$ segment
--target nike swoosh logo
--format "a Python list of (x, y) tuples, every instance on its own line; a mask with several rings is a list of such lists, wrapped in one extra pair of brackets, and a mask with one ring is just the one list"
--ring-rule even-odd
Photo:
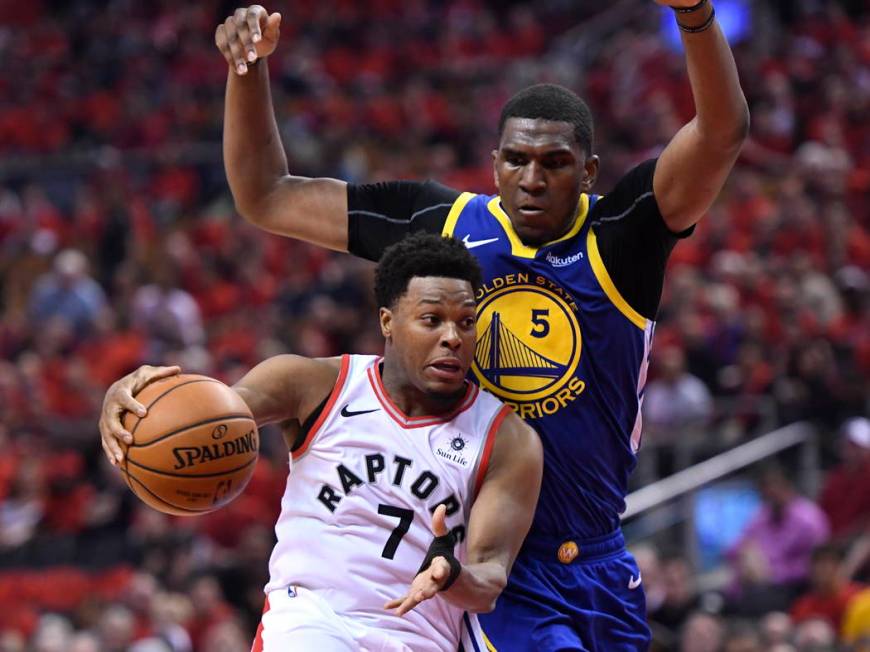
[(466, 249), (471, 249), (498, 241), (500, 238), (494, 238), (474, 241), (470, 240), (470, 234), (467, 234), (462, 240), (463, 244), (468, 248)]
[(629, 590), (637, 589), (641, 585), (642, 581), (642, 577), (640, 571), (636, 579), (632, 576), (629, 581), (628, 586)]
[(350, 404), (346, 404), (340, 411), (341, 416), (347, 418), (373, 412), (378, 411), (378, 408), (374, 409), (357, 411), (352, 411), (348, 409), (349, 405)]

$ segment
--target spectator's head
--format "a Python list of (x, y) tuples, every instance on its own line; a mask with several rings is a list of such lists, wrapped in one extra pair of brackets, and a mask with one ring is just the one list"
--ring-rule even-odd
[(32, 648), (33, 652), (65, 652), (68, 641), (72, 634), (73, 630), (71, 625), (67, 619), (62, 616), (55, 614), (48, 614), (41, 617), (32, 638)]
[(66, 652), (100, 652), (100, 648), (99, 639), (93, 634), (89, 632), (79, 632), (74, 635)]
[(154, 596), (151, 607), (151, 619), (158, 631), (170, 630), (173, 626), (181, 626), (192, 617), (193, 611), (191, 599), (184, 595), (177, 593), (162, 592)]
[(770, 612), (761, 619), (760, 626), (760, 630), (766, 647), (771, 648), (779, 644), (785, 644), (790, 641), (793, 633), (793, 625), (789, 615), (782, 612)]
[(860, 313), (866, 303), (868, 296), (868, 288), (870, 288), (870, 281), (866, 272), (859, 267), (854, 265), (849, 265), (842, 268), (837, 271), (834, 278), (848, 311), (852, 313)]
[(217, 611), (224, 603), (224, 596), (220, 584), (215, 576), (207, 573), (196, 575), (192, 580), (188, 591), (193, 609), (197, 617), (208, 617)]
[(842, 449), (841, 454), (846, 466), (857, 469), (866, 466), (870, 460), (870, 420), (865, 417), (855, 417), (846, 421), (841, 427), (842, 439)]
[(154, 598), (158, 593), (160, 588), (158, 580), (152, 574), (145, 572), (137, 572), (132, 577), (124, 593), (124, 603), (134, 611), (139, 614), (147, 614), (151, 607), (152, 602)]
[(722, 648), (722, 652), (763, 652), (762, 640), (757, 628), (752, 623), (745, 621), (739, 621), (730, 625), (725, 635)]
[(661, 378), (665, 381), (671, 383), (677, 381), (685, 372), (685, 354), (680, 346), (672, 345), (662, 348), (655, 357), (658, 362), (658, 366)]
[(137, 641), (129, 647), (128, 652), (173, 652), (172, 646), (166, 641), (160, 638), (152, 637)]
[(662, 571), (665, 594), (665, 603), (674, 606), (684, 605), (694, 598), (696, 591), (693, 580), (692, 570), (687, 559), (682, 556), (672, 556), (664, 561)]
[(97, 626), (101, 642), (101, 650), (108, 652), (121, 652), (127, 650), (133, 638), (135, 622), (132, 612), (127, 608), (118, 604), (114, 604), (107, 607), (100, 617)]
[(240, 650), (246, 650), (250, 645), (249, 638), (246, 632), (242, 628), (239, 623), (234, 620), (227, 620), (216, 623), (207, 629), (203, 637), (202, 649), (212, 652), (236, 652)]
[(800, 623), (795, 630), (795, 642), (798, 652), (835, 652), (835, 648), (837, 637), (836, 633), (832, 627), (826, 620), (819, 618), (814, 618)]
[(75, 249), (65, 249), (57, 254), (54, 260), (53, 267), (55, 273), (60, 282), (65, 286), (69, 287), (75, 284), (75, 282), (86, 276), (88, 268), (88, 262), (86, 257), (82, 252)]
[(843, 581), (841, 570), (841, 565), (844, 558), (844, 553), (840, 547), (832, 544), (825, 544), (815, 548), (812, 554), (810, 572), (810, 578), (813, 591), (824, 595), (836, 593)]
[(793, 498), (795, 494), (794, 488), (790, 480), (782, 467), (777, 464), (771, 464), (764, 467), (761, 472), (759, 486), (763, 499), (776, 511), (783, 509)]
[(25, 652), (26, 647), (26, 642), (23, 634), (15, 630), (7, 630), (3, 631), (0, 631), (0, 652)]
[(699, 611), (690, 615), (683, 627), (680, 639), (680, 652), (719, 652), (723, 638), (723, 628), (721, 620), (713, 615)]

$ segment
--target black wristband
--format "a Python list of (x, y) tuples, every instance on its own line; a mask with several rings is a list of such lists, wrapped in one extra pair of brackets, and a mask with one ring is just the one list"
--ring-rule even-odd
[(456, 542), (452, 532), (445, 535), (433, 538), (426, 555), (417, 573), (427, 570), (434, 558), (439, 556), (445, 558), (450, 566), (450, 573), (446, 581), (440, 590), (445, 591), (455, 582), (461, 571), (461, 562), (454, 556), (453, 552)]
[(676, 21), (680, 30), (687, 33), (697, 33), (705, 31), (711, 27), (715, 19), (716, 15), (715, 8), (713, 8), (709, 17), (703, 24), (694, 27), (685, 25), (678, 20)]
[(670, 7), (673, 11), (679, 14), (692, 13), (699, 10), (708, 4), (709, 0), (701, 0), (696, 4), (689, 7)]

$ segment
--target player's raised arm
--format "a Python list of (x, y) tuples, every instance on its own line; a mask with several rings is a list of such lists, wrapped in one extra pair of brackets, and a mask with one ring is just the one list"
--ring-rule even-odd
[(667, 226), (674, 232), (680, 232), (695, 224), (707, 211), (719, 193), (737, 157), (748, 132), (749, 114), (747, 103), (741, 88), (732, 52), (716, 20), (713, 0), (655, 0), (659, 4), (672, 7), (681, 32), (697, 115), (677, 133), (662, 153), (656, 167), (653, 185), (658, 206)]
[(214, 41), (229, 65), (225, 102), (223, 149), (225, 169), (237, 210), (247, 221), (270, 232), (297, 238), (340, 251), (347, 250), (347, 204), (346, 183), (333, 179), (312, 179), (290, 175), (272, 104), (267, 59), (276, 47), (280, 32), (281, 14), (269, 14), (260, 4), (238, 9), (217, 28)]
[[(540, 489), (543, 466), (543, 450), (538, 435), (512, 412), (507, 415), (496, 437), (488, 470), (472, 508), (468, 526), (467, 562), (458, 567), (456, 560), (448, 561), (453, 542), (440, 543), (437, 539), (433, 548), (436, 554), (429, 565), (416, 576), (406, 596), (387, 603), (384, 608), (395, 609), (401, 615), (411, 610), (418, 604), (439, 594), (456, 606), (474, 613), (488, 612), (494, 609), (496, 600), (506, 585), (511, 568), (531, 524)], [(433, 516), (433, 529), (436, 536), (446, 535), (443, 508), (439, 508)], [(444, 555), (436, 555), (441, 545)]]

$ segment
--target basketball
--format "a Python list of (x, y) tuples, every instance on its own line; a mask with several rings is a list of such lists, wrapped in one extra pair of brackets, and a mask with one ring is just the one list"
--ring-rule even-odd
[(173, 515), (196, 515), (211, 512), (227, 504), (241, 493), (250, 479), (256, 464), (259, 446), (258, 432), (251, 412), (240, 396), (225, 384), (206, 376), (183, 374), (155, 381), (138, 393), (135, 398), (147, 408), (147, 414), (143, 419), (132, 413), (126, 413), (123, 420), (124, 426), (133, 436), (133, 443), (127, 447), (121, 471), (129, 487), (137, 497), (156, 510)]

